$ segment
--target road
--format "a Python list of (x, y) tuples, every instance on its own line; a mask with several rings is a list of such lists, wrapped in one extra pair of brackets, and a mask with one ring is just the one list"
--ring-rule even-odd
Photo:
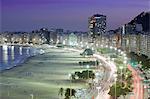
[(103, 66), (107, 66), (104, 68), (107, 68), (109, 71), (106, 72), (105, 80), (104, 81), (100, 87), (101, 87), (101, 91), (100, 92), (96, 98), (97, 99), (109, 99), (110, 96), (108, 94), (110, 86), (113, 84), (112, 80), (113, 82), (115, 78), (114, 75), (117, 71), (115, 64), (112, 62), (111, 62), (104, 57), (98, 54), (94, 54), (93, 56), (100, 60), (101, 60), (106, 64)]
[[(101, 55), (97, 54), (94, 54), (93, 56), (104, 63), (103, 65), (104, 65), (106, 69), (107, 67), (107, 71), (105, 73), (103, 82), (102, 82), (95, 86), (96, 87), (92, 89), (95, 89), (90, 91), (94, 94), (98, 92), (96, 88), (97, 87), (101, 87), (100, 93), (97, 95), (96, 99), (109, 99), (110, 96), (108, 94), (110, 86), (114, 83), (115, 82), (113, 82), (115, 78), (114, 75), (117, 71), (116, 66), (113, 62), (111, 62)], [(80, 50), (71, 48), (65, 48), (68, 50), (76, 51), (82, 53), (83, 51), (84, 50)]]
[(134, 90), (133, 91), (134, 95), (131, 96), (130, 99), (144, 99), (144, 95), (143, 92), (144, 94), (143, 90), (144, 92), (143, 85), (141, 82), (141, 78), (138, 74), (136, 70), (130, 65), (128, 63), (128, 68), (131, 72), (132, 71), (133, 78), (134, 82)]

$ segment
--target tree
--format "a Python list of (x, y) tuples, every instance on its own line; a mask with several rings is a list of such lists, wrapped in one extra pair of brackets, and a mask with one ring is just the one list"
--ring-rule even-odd
[(75, 89), (73, 89), (67, 88), (65, 92), (65, 99), (70, 99), (73, 95), (75, 98), (75, 93), (76, 93)]
[(110, 96), (114, 99), (116, 99), (121, 96), (122, 92), (121, 94), (121, 83), (117, 81), (116, 84), (113, 85), (110, 89), (109, 93), (107, 94), (112, 95)]
[(126, 82), (123, 83), (118, 81), (117, 80), (116, 84), (115, 84), (110, 88), (109, 95), (111, 95), (113, 99), (116, 99), (122, 95), (125, 97), (125, 96), (131, 92), (132, 92), (132, 89), (134, 88), (132, 88), (130, 83)]

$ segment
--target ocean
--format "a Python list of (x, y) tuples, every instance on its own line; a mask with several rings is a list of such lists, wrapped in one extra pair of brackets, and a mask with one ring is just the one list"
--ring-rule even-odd
[(0, 71), (7, 70), (19, 65), (23, 63), (24, 63), (24, 61), (28, 58), (32, 56), (34, 56), (38, 54), (41, 54), (41, 51), (43, 50), (32, 47), (26, 46), (13, 45), (15, 46), (7, 45), (3, 45), (1, 46), (0, 47)]

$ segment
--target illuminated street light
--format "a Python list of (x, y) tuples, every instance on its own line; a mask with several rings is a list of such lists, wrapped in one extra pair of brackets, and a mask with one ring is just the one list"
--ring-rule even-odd
[(127, 60), (127, 57), (124, 57), (124, 60)]
[(96, 87), (98, 90), (98, 95), (100, 92), (101, 87)]
[(118, 52), (121, 52), (120, 48), (119, 50), (118, 48)]
[(93, 50), (94, 50), (93, 46), (92, 49)]
[(125, 57), (126, 55), (124, 52), (123, 56)]
[(116, 59), (112, 58), (112, 62), (113, 61)]
[(110, 49), (113, 49), (112, 45), (111, 47), (110, 45)]
[(121, 51), (121, 55), (125, 54), (123, 53), (125, 52)]
[(89, 65), (87, 65), (86, 68), (89, 69)]
[(98, 44), (95, 45), (98, 47)]
[(117, 74), (112, 75), (114, 76), (115, 79), (117, 76)]
[(126, 64), (127, 64), (127, 63), (126, 59), (123, 63)]

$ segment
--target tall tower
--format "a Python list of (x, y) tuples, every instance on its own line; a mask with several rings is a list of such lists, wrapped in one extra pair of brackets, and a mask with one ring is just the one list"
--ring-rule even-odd
[(106, 30), (106, 16), (104, 15), (96, 14), (91, 17), (90, 16), (88, 22), (89, 24), (88, 26), (89, 30), (89, 36), (93, 43), (97, 38), (99, 39), (100, 38), (101, 40), (102, 35), (105, 34)]
[(50, 42), (50, 33), (47, 28), (41, 28), (40, 31), (46, 40), (46, 42), (44, 43), (49, 44)]

